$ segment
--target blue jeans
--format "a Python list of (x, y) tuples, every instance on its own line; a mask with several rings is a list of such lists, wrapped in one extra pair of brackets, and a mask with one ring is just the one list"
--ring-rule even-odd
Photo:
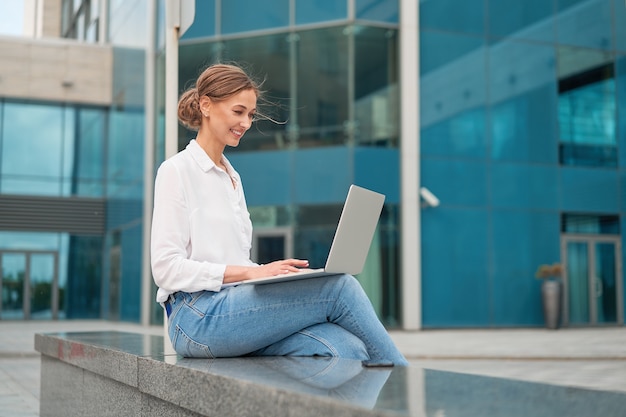
[(193, 293), (179, 292), (170, 297), (171, 313), (169, 320), (169, 335), (176, 353), (186, 357), (202, 357), (207, 358), (249, 356), (327, 356), (363, 360), (370, 359), (391, 361), (397, 365), (407, 365), (407, 361), (398, 350), (377, 316), (367, 296), (356, 279), (349, 275), (337, 275), (332, 277), (314, 278), (283, 283), (229, 287), (219, 292), (204, 291)]

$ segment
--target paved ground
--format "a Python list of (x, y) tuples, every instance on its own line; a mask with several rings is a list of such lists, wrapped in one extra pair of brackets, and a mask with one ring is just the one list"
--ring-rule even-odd
[[(626, 327), (619, 328), (563, 329), (555, 331), (541, 329), (495, 330), (432, 330), (417, 332), (392, 332), (392, 337), (414, 366), (548, 383), (560, 385), (626, 392)], [(35, 417), (39, 415), (39, 355), (34, 349), (34, 333), (45, 332), (119, 330), (161, 335), (162, 327), (143, 327), (131, 324), (96, 321), (17, 322), (0, 322), (0, 417)]]

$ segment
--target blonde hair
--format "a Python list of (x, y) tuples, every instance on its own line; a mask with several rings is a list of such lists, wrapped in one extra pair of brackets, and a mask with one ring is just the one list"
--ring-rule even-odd
[(214, 64), (205, 69), (198, 78), (194, 86), (186, 90), (180, 97), (178, 104), (178, 116), (179, 120), (183, 125), (192, 130), (198, 130), (202, 123), (202, 115), (200, 107), (200, 97), (206, 96), (215, 102), (226, 100), (242, 91), (250, 89), (254, 91), (258, 98), (261, 94), (260, 85), (251, 78), (243, 69), (238, 66), (230, 64)]

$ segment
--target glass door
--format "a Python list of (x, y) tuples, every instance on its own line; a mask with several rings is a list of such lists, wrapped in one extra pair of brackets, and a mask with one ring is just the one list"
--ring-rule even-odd
[(25, 319), (25, 282), (27, 274), (26, 253), (0, 253), (0, 269), (2, 274), (0, 277), (0, 289), (2, 294), (0, 308), (0, 317), (3, 319)]
[(619, 238), (581, 236), (564, 236), (562, 240), (562, 257), (565, 266), (564, 287), (564, 324), (577, 325), (597, 325), (624, 324), (623, 312), (621, 260), (621, 247)]
[(30, 314), (30, 318), (39, 320), (57, 318), (58, 314), (58, 298), (57, 261), (56, 253), (31, 253), (29, 257), (29, 294), (30, 298), (29, 302)]
[(55, 252), (19, 251), (2, 251), (0, 255), (0, 269), (2, 273), (0, 277), (0, 319), (54, 319), (58, 318), (59, 293), (58, 288), (58, 256)]

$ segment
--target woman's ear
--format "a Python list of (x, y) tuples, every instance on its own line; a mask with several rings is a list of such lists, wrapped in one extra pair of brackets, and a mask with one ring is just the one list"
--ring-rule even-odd
[(211, 102), (210, 98), (206, 96), (201, 96), (199, 102), (200, 110), (201, 110), (203, 117), (209, 117), (210, 112)]

